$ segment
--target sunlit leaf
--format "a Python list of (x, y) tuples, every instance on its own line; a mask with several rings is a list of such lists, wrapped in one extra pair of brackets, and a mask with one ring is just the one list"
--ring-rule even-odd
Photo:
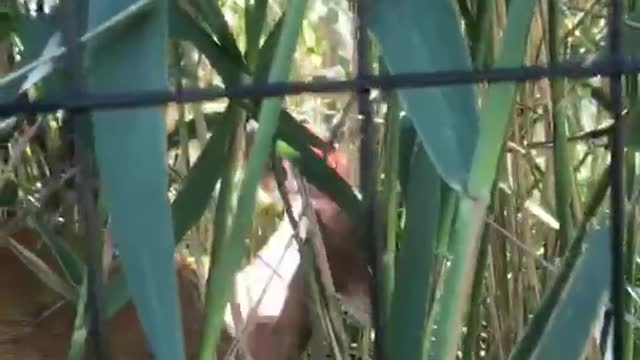
[[(371, 3), (371, 29), (382, 50), (382, 56), (391, 74), (451, 70), (469, 70), (471, 65), (464, 41), (461, 33), (457, 15), (450, 0), (436, 0), (427, 2), (418, 0), (404, 1), (375, 1)], [(402, 89), (398, 91), (403, 106), (412, 120), (424, 147), (439, 173), (452, 188), (463, 191), (466, 187), (478, 131), (478, 115), (475, 103), (475, 97), (472, 85), (459, 85), (417, 89)], [(434, 49), (446, 49), (446, 51), (434, 51)]]
[[(156, 359), (183, 359), (185, 354), (176, 278), (173, 263), (174, 235), (170, 204), (167, 195), (168, 178), (166, 164), (166, 140), (164, 119), (160, 107), (114, 111), (93, 112), (93, 125), (97, 163), (106, 207), (110, 216), (110, 232), (119, 250), (129, 290), (147, 340)], [(144, 17), (139, 17), (129, 28), (128, 34), (117, 42), (102, 42), (99, 47), (90, 47), (93, 71), (88, 74), (89, 89), (95, 93), (114, 91), (156, 90), (168, 87), (166, 62), (168, 31), (167, 1), (155, 1)], [(88, 27), (92, 29), (137, 2), (124, 0), (106, 2), (90, 0)]]

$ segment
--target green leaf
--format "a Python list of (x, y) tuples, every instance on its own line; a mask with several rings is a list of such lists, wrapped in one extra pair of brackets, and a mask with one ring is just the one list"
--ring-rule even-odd
[(188, 174), (183, 185), (172, 204), (175, 240), (179, 242), (190, 228), (199, 220), (210, 202), (215, 187), (222, 174), (223, 166), (227, 158), (226, 149), (232, 134), (232, 123), (225, 119), (215, 126), (212, 136), (208, 140), (204, 148)]
[[(111, 234), (119, 249), (128, 287), (150, 349), (156, 359), (183, 359), (185, 355), (176, 276), (173, 263), (174, 233), (170, 206), (167, 196), (168, 178), (166, 164), (166, 147), (165, 124), (160, 106), (137, 109), (93, 112), (93, 126), (97, 163), (106, 207), (111, 217)], [(166, 62), (168, 31), (167, 1), (154, 1), (144, 17), (137, 17), (126, 36), (115, 42), (101, 42), (99, 47), (93, 46), (89, 48), (93, 62), (88, 78), (89, 89), (94, 93), (128, 90), (154, 90), (168, 87)], [(92, 29), (137, 2), (129, 0), (100, 1), (92, 0), (89, 4), (88, 28)]]
[(596, 230), (586, 236), (584, 249), (581, 256), (563, 287), (562, 291), (558, 296), (558, 301), (549, 318), (547, 325), (543, 331), (531, 358), (536, 359), (579, 359), (584, 352), (588, 340), (591, 334), (592, 327), (600, 313), (601, 308), (606, 299), (610, 284), (611, 257), (610, 252), (610, 227), (607, 226)]
[(406, 222), (403, 239), (396, 260), (396, 276), (388, 326), (389, 349), (388, 358), (417, 359), (425, 359), (425, 335), (427, 331), (427, 305), (431, 290), (432, 269), (434, 262), (435, 245), (438, 234), (440, 211), (440, 195), (441, 179), (423, 148), (419, 148), (412, 159), (407, 192), (412, 195), (406, 199)]
[[(385, 63), (391, 74), (432, 71), (455, 70), (467, 70), (471, 68), (469, 57), (460, 31), (459, 20), (450, 0), (423, 1), (419, 0), (405, 0), (403, 1), (375, 1), (371, 3), (371, 29), (380, 46)], [(417, 89), (403, 89), (398, 91), (403, 106), (412, 120), (424, 147), (439, 173), (452, 188), (463, 191), (466, 187), (478, 131), (478, 119), (473, 88), (471, 84)]]
[[(529, 359), (540, 354), (548, 354), (550, 345), (557, 346), (557, 341), (562, 340), (561, 345), (554, 351), (581, 352), (589, 335), (591, 327), (598, 313), (605, 294), (609, 287), (610, 275), (610, 253), (608, 249), (609, 238), (607, 232), (610, 227), (605, 227), (588, 234), (584, 239), (579, 236), (574, 240), (561, 267), (529, 325), (526, 332), (513, 350), (510, 359)], [(579, 358), (577, 355), (569, 358)], [(575, 310), (579, 310), (577, 317)]]
[[(66, 48), (57, 46), (49, 49), (48, 54), (42, 54), (44, 48), (58, 30), (58, 26), (61, 21), (57, 6), (52, 13), (33, 18), (26, 16), (21, 16), (18, 22), (18, 37), (26, 44), (20, 68), (0, 79), (0, 98), (14, 98), (20, 85), (19, 84), (27, 74), (47, 63), (57, 63), (57, 59), (66, 52)], [(80, 41), (86, 44), (90, 42), (94, 46), (119, 40), (126, 35), (130, 25), (139, 20), (151, 6), (153, 0), (139, 0), (130, 3), (128, 7), (124, 8), (112, 17), (107, 18), (99, 24), (95, 24), (91, 31), (82, 34)], [(46, 72), (45, 79), (50, 78), (45, 83), (45, 90), (55, 94), (63, 91), (62, 85), (63, 81), (62, 74), (54, 67)], [(82, 1), (77, 4), (77, 14), (87, 14), (86, 2)], [(86, 16), (82, 15), (80, 22), (80, 28), (84, 28), (84, 20)], [(86, 69), (90, 66), (91, 57), (85, 65)]]
[[(16, 28), (16, 33), (23, 47), (20, 60), (17, 65), (20, 67), (24, 64), (28, 64), (35, 60), (41, 55), (44, 48), (51, 36), (57, 31), (56, 17), (55, 12), (51, 14), (42, 15), (36, 18), (25, 16), (20, 16), (17, 20)], [(4, 101), (9, 101), (15, 98), (22, 83), (28, 74), (27, 73), (15, 78), (11, 81), (0, 88), (0, 98)], [(60, 83), (62, 79), (61, 75), (55, 75), (45, 78), (45, 92), (52, 82), (57, 84), (59, 90), (62, 90)]]
[[(495, 179), (497, 168), (510, 122), (511, 114), (515, 101), (517, 87), (516, 83), (494, 83), (489, 86), (480, 117), (480, 127), (479, 136), (473, 158), (469, 181), (467, 189), (474, 198), (464, 197), (460, 202), (454, 227), (450, 246), (452, 259), (451, 264), (445, 275), (442, 295), (440, 299), (440, 312), (437, 328), (441, 336), (434, 345), (436, 356), (447, 359), (455, 357), (463, 317), (466, 312), (468, 304), (468, 292), (471, 288), (481, 233), (485, 223), (484, 218)], [(537, 2), (529, 0), (512, 0), (508, 11), (506, 28), (504, 32), (500, 55), (495, 63), (495, 67), (521, 66), (524, 62), (531, 22)]]

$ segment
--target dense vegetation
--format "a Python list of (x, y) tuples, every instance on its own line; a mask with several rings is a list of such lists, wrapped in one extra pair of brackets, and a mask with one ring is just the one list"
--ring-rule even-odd
[[(372, 358), (374, 335), (372, 319), (380, 319), (384, 359), (599, 359), (599, 325), (610, 287), (609, 152), (612, 112), (608, 78), (562, 79), (372, 91), (375, 143), (371, 190), (361, 189), (359, 161), (360, 124), (355, 93), (313, 94), (257, 99), (228, 99), (102, 111), (25, 113), (1, 119), (0, 205), (4, 211), (0, 256), (0, 358), (80, 358), (98, 345), (89, 334), (98, 329), (111, 358), (202, 359), (251, 354), (255, 360), (305, 357)], [(337, 80), (355, 77), (352, 0), (101, 0), (13, 1), (0, 2), (0, 97), (3, 102), (50, 99), (85, 89), (93, 94), (193, 87), (220, 88), (287, 80)], [(585, 65), (606, 57), (606, 0), (370, 0), (369, 5), (370, 68), (380, 74), (554, 64), (569, 59)], [(627, 74), (624, 79), (626, 223), (625, 259), (626, 293), (625, 360), (638, 357), (636, 241), (638, 183), (638, 77)], [(640, 17), (635, 0), (626, 0), (623, 46), (626, 57), (639, 54)], [(277, 263), (278, 251), (296, 260), (266, 295), (262, 291), (269, 267)], [(371, 309), (367, 251), (378, 248), (375, 309)], [(363, 237), (363, 224), (372, 224), (373, 237)], [(68, 47), (76, 32), (83, 46)], [(283, 233), (299, 241), (286, 246)], [(242, 295), (245, 287), (261, 300)]]

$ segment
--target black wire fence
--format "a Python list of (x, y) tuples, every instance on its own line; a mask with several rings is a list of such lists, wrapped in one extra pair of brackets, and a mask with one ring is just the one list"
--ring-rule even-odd
[[(85, 24), (80, 24), (75, 9), (77, 0), (64, 0), (65, 18), (64, 41), (68, 51), (64, 56), (68, 78), (67, 95), (32, 101), (23, 98), (0, 104), (0, 116), (5, 117), (20, 114), (38, 114), (66, 110), (68, 125), (73, 128), (76, 151), (80, 154), (90, 154), (85, 139), (91, 130), (87, 115), (87, 111), (160, 105), (170, 102), (183, 103), (207, 101), (223, 98), (239, 98), (260, 99), (268, 97), (317, 93), (355, 92), (358, 96), (358, 108), (362, 121), (360, 178), (366, 214), (365, 225), (370, 244), (369, 257), (373, 272), (372, 295), (377, 294), (377, 253), (374, 236), (373, 193), (372, 172), (374, 137), (369, 93), (372, 89), (389, 90), (403, 88), (415, 88), (487, 82), (520, 82), (559, 77), (574, 79), (602, 76), (610, 79), (611, 110), (614, 122), (610, 151), (611, 225), (612, 286), (610, 295), (613, 317), (613, 359), (622, 359), (623, 349), (624, 296), (623, 243), (625, 228), (625, 197), (623, 183), (624, 127), (622, 119), (622, 75), (637, 75), (640, 71), (640, 59), (624, 58), (621, 43), (624, 9), (622, 0), (609, 0), (608, 19), (609, 58), (596, 61), (568, 61), (548, 66), (529, 66), (510, 68), (497, 68), (485, 70), (424, 72), (389, 75), (372, 75), (367, 61), (370, 44), (368, 33), (368, 2), (381, 0), (352, 0), (355, 19), (357, 74), (353, 79), (337, 81), (268, 83), (220, 88), (179, 88), (175, 90), (163, 90), (90, 94), (84, 90), (84, 81), (79, 71), (82, 67), (81, 53), (82, 47), (78, 34)], [(95, 221), (95, 202), (90, 195), (91, 188), (81, 180), (91, 178), (95, 170), (90, 156), (80, 156), (79, 172), (82, 215), (81, 222), (87, 242), (97, 241), (97, 225)], [(89, 262), (89, 291), (88, 301), (93, 327), (89, 330), (97, 359), (108, 359), (99, 326), (102, 315), (99, 299), (98, 272), (99, 257), (93, 256)], [(382, 358), (382, 327), (377, 317), (377, 296), (371, 296), (374, 329), (376, 358)]]

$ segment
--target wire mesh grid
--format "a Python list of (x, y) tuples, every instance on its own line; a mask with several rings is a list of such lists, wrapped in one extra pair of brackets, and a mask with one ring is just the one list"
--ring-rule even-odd
[[(130, 91), (96, 94), (90, 94), (84, 90), (84, 82), (79, 71), (83, 43), (78, 35), (79, 21), (74, 11), (74, 3), (81, 0), (63, 0), (65, 9), (66, 28), (63, 33), (67, 52), (64, 56), (69, 81), (66, 95), (32, 101), (22, 98), (0, 104), (0, 116), (7, 117), (19, 114), (38, 114), (66, 110), (73, 125), (77, 150), (86, 149), (82, 134), (88, 134), (86, 115), (91, 110), (119, 109), (159, 105), (171, 102), (184, 103), (208, 101), (225, 98), (259, 99), (291, 95), (354, 92), (358, 94), (358, 109), (362, 122), (361, 163), (360, 168), (366, 213), (365, 228), (370, 239), (369, 259), (372, 270), (372, 308), (374, 331), (379, 335), (383, 329), (377, 316), (377, 256), (373, 227), (372, 199), (365, 196), (372, 193), (371, 171), (373, 138), (371, 107), (369, 95), (372, 89), (387, 90), (406, 88), (420, 88), (452, 85), (503, 82), (521, 82), (560, 77), (574, 79), (602, 76), (610, 78), (611, 110), (614, 121), (612, 143), (610, 147), (611, 227), (612, 285), (610, 295), (613, 317), (613, 353), (615, 359), (621, 359), (624, 347), (623, 341), (624, 301), (623, 249), (625, 197), (623, 183), (623, 156), (624, 152), (622, 114), (622, 76), (640, 73), (640, 59), (624, 58), (621, 42), (624, 9), (622, 0), (608, 0), (608, 34), (609, 58), (587, 63), (580, 61), (567, 61), (546, 66), (529, 66), (480, 70), (460, 70), (379, 75), (372, 74), (367, 61), (370, 42), (368, 34), (368, 5), (372, 0), (352, 0), (356, 27), (354, 35), (357, 45), (357, 75), (352, 79), (336, 81), (302, 82), (283, 82), (233, 86), (222, 88), (180, 88), (176, 90)], [(98, 262), (95, 258), (89, 264), (90, 295), (87, 300), (94, 325), (100, 322), (101, 312), (97, 302), (100, 290), (93, 270)], [(97, 225), (91, 221), (94, 206), (87, 197), (84, 204), (82, 221), (88, 234), (96, 234)], [(96, 358), (106, 359), (98, 326), (94, 326), (90, 332)], [(83, 159), (79, 165), (80, 173), (89, 178), (93, 170), (89, 159)], [(375, 358), (383, 358), (383, 336), (375, 336)], [(95, 236), (86, 236), (87, 241), (95, 241)]]

